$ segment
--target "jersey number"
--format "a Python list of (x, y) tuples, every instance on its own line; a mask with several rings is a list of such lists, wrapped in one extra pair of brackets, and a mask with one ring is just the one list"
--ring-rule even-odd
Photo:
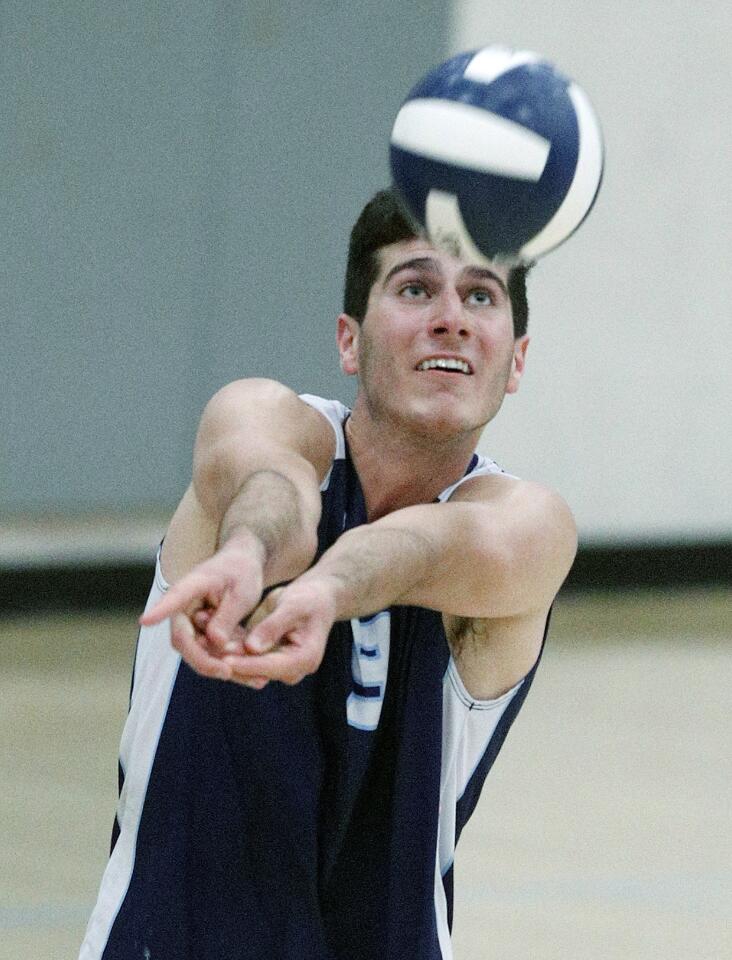
[(353, 688), (347, 700), (347, 715), (349, 724), (357, 729), (372, 731), (377, 728), (383, 702), (386, 685), (389, 657), (390, 631), (390, 611), (382, 611), (368, 618), (351, 620), (353, 638), (352, 661), (352, 672)]

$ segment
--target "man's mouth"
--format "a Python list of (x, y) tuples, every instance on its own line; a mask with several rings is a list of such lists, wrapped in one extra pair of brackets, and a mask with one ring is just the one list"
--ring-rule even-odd
[(455, 372), (471, 376), (472, 372), (470, 365), (467, 361), (456, 358), (434, 357), (423, 360), (417, 365), (416, 370), (420, 371), (433, 370), (438, 370), (451, 372)]

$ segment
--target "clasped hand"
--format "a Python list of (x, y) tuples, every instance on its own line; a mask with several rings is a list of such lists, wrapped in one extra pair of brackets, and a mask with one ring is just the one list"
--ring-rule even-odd
[(262, 601), (263, 575), (261, 565), (244, 549), (225, 546), (212, 557), (197, 566), (169, 589), (165, 596), (139, 618), (142, 626), (152, 626), (170, 617), (171, 642), (188, 664), (201, 675), (235, 682), (260, 690), (272, 679), (293, 685), (318, 669), (335, 616), (335, 601), (326, 579), (309, 570), (286, 586), (273, 589)]

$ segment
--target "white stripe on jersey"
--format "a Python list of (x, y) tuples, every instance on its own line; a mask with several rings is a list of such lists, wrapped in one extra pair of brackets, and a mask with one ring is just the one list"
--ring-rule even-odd
[[(343, 424), (350, 411), (345, 405), (335, 400), (328, 400), (311, 394), (300, 394), (299, 398), (322, 414), (329, 422), (334, 431), (336, 439), (336, 449), (333, 461), (346, 459), (346, 445)], [(331, 467), (320, 486), (321, 493), (328, 489), (332, 468)]]
[(439, 871), (443, 876), (453, 863), (456, 841), (456, 808), (485, 752), (506, 709), (524, 682), (524, 679), (496, 700), (476, 700), (469, 695), (459, 675), (455, 662), (451, 656), (443, 683), (443, 732), (438, 843)]
[[(117, 816), (120, 832), (112, 854), (103, 875), (96, 905), (91, 915), (80, 951), (79, 960), (99, 960), (104, 952), (112, 927), (126, 895), (134, 868), (137, 836), (151, 770), (180, 663), (180, 656), (170, 645), (169, 619), (159, 625), (141, 628), (136, 651), (132, 702), (123, 732), (120, 750), (120, 762), (125, 773), (125, 779), (118, 806)], [(154, 582), (146, 606), (146, 610), (159, 600), (168, 588), (161, 571), (158, 557)], [(127, 763), (133, 755), (135, 763)]]
[(440, 868), (440, 855), (439, 844), (436, 851), (435, 866), (435, 885), (434, 890), (435, 910), (438, 939), (442, 960), (453, 960), (452, 942), (448, 919), (447, 899), (442, 878), (442, 872)]
[(504, 712), (524, 681), (523, 680), (495, 701), (477, 701), (469, 695), (459, 675), (455, 662), (451, 656), (443, 682), (443, 716), (440, 803), (434, 889), (436, 924), (442, 960), (452, 960), (453, 954), (448, 919), (446, 895), (442, 878), (453, 863), (456, 844), (456, 807), (486, 750)]

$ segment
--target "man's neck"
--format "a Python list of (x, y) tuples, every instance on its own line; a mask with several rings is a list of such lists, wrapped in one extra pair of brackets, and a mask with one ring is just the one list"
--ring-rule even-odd
[(367, 509), (368, 520), (373, 521), (393, 511), (407, 506), (434, 501), (440, 493), (464, 475), (471, 461), (480, 432), (439, 442), (433, 437), (421, 437), (387, 424), (376, 422), (357, 404), (346, 424), (346, 432), (350, 455), (359, 478)]

